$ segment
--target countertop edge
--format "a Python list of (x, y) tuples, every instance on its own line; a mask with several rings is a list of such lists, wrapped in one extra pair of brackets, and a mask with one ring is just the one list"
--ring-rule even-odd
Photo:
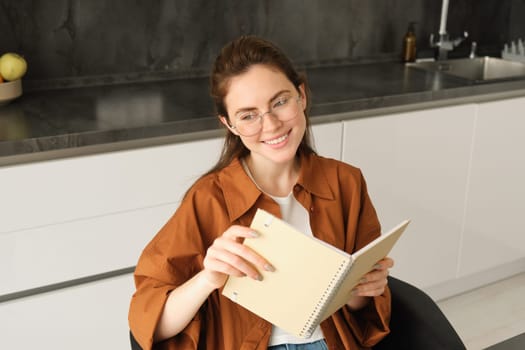
[[(311, 109), (310, 120), (312, 125), (385, 115), (440, 107), (472, 103), (480, 103), (503, 99), (507, 99), (525, 96), (525, 82), (521, 81), (510, 81), (488, 84), (470, 85), (438, 90), (401, 93), (372, 98), (354, 99), (346, 101), (338, 101), (313, 105)], [(56, 143), (56, 149), (39, 149), (39, 139), (29, 139), (10, 141), (9, 147), (15, 150), (10, 154), (0, 155), (0, 167), (58, 159), (121, 151), (221, 137), (225, 132), (213, 116), (193, 121), (187, 131), (183, 132), (176, 131), (176, 123), (146, 127), (154, 131), (155, 136), (144, 137), (140, 130), (108, 130), (107, 141), (79, 144), (74, 142), (78, 135), (70, 134), (52, 136), (51, 144)], [(29, 144), (33, 144), (34, 148), (27, 150), (23, 149)], [(118, 133), (123, 133), (119, 140)]]

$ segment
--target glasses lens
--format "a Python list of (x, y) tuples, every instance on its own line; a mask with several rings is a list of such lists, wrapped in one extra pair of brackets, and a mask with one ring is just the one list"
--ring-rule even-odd
[(257, 134), (260, 130), (262, 125), (261, 120), (261, 116), (257, 114), (244, 114), (237, 117), (237, 121), (236, 122), (235, 127), (241, 135), (246, 136), (251, 136)]
[(265, 114), (271, 114), (279, 120), (285, 122), (293, 119), (298, 116), (299, 112), (300, 97), (283, 97), (278, 99), (272, 104), (272, 108), (267, 112), (263, 114), (257, 114), (250, 112), (237, 116), (235, 126), (239, 133), (244, 136), (252, 136), (260, 132), (262, 128), (262, 119)]

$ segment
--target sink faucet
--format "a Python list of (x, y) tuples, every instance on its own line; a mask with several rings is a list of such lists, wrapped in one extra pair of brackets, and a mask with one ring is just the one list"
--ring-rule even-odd
[(476, 41), (472, 41), (471, 46), (471, 50), (469, 56), (470, 60), (471, 59), (477, 58), (476, 57), (477, 42)]
[(461, 37), (454, 39), (450, 39), (446, 29), (447, 18), (448, 12), (448, 8), (449, 0), (443, 0), (442, 3), (441, 18), (440, 22), (439, 37), (438, 41), (434, 41), (434, 34), (430, 34), (430, 47), (438, 49), (438, 60), (442, 60), (447, 59), (448, 55), (448, 51), (452, 50), (468, 37), (468, 32), (464, 31), (463, 35)]

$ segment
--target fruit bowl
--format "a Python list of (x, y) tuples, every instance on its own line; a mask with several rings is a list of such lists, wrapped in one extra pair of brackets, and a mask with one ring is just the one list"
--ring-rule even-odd
[(0, 106), (5, 105), (22, 95), (22, 86), (21, 79), (12, 81), (0, 83)]

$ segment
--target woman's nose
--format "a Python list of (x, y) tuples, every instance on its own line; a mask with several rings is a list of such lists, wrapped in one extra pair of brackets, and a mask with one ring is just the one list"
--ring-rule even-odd
[(262, 129), (264, 131), (271, 131), (279, 128), (282, 124), (282, 123), (279, 119), (273, 112), (269, 111), (268, 111), (261, 116)]

